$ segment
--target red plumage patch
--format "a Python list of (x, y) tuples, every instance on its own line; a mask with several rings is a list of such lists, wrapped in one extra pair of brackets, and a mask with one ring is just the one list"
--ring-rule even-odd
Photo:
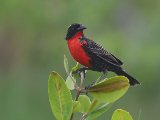
[(88, 42), (84, 41), (81, 43), (83, 47), (84, 46), (88, 44), (86, 43)]
[(82, 34), (83, 33), (79, 33), (79, 31), (74, 37), (68, 40), (67, 39), (68, 47), (73, 58), (82, 65), (86, 66), (87, 67), (91, 67), (92, 66), (90, 62), (90, 58), (84, 50), (82, 46), (83, 45), (87, 45), (87, 43), (88, 42), (84, 41), (81, 43), (80, 44), (79, 39)]

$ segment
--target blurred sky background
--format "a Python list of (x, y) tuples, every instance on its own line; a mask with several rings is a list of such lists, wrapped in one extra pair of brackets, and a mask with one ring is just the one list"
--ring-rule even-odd
[[(160, 44), (160, 0), (90, 0), (0, 0), (0, 120), (54, 120), (49, 104), (48, 99), (47, 81), (49, 73), (54, 70), (60, 73), (65, 79), (66, 75), (63, 65), (63, 57), (65, 53), (69, 60), (70, 67), (77, 63), (71, 58), (66, 44), (65, 37), (67, 28), (70, 24), (75, 22), (82, 23), (88, 28), (85, 33), (89, 38), (93, 38), (97, 42), (104, 45), (102, 46), (124, 61), (124, 67), (127, 71), (141, 82), (141, 85), (136, 87), (131, 87), (125, 96), (116, 102), (109, 111), (97, 120), (110, 120), (112, 112), (117, 108), (121, 108), (129, 111), (135, 120), (138, 120), (139, 113), (141, 120), (155, 120), (159, 119), (160, 95)], [(87, 81), (89, 82), (99, 76), (99, 74), (94, 72), (88, 72)]]

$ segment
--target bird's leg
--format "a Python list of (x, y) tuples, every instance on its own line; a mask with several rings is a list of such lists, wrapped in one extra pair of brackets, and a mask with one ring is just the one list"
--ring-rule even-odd
[(77, 74), (78, 72), (79, 76), (82, 71), (84, 75), (84, 79), (85, 77), (85, 70), (90, 70), (90, 68), (84, 67), (81, 68), (77, 69), (77, 70), (72, 72), (72, 74)]
[(107, 76), (107, 70), (103, 71), (102, 75), (97, 79), (91, 82), (91, 84), (87, 85), (85, 88), (86, 90), (93, 86), (94, 84), (100, 81)]
[(84, 67), (77, 69), (77, 70), (72, 72), (72, 74), (76, 74), (83, 71), (87, 70), (89, 68)]
[(103, 71), (101, 76), (97, 79), (96, 83), (102, 80), (107, 77), (107, 70)]

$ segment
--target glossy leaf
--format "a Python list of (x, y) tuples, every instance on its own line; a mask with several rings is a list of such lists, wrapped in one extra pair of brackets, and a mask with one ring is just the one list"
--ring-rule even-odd
[(115, 77), (111, 77), (113, 78), (106, 79), (103, 81), (95, 85), (90, 88), (89, 88), (88, 92), (96, 99), (97, 99), (102, 102), (106, 102), (110, 103), (115, 101), (121, 97), (125, 94), (129, 87), (129, 82), (127, 78), (123, 76), (117, 76)]
[(78, 101), (73, 101), (73, 112), (80, 112), (81, 106), (80, 102)]
[(78, 101), (79, 101), (81, 105), (80, 112), (84, 113), (85, 111), (86, 113), (91, 103), (89, 97), (85, 95), (80, 95), (78, 99)]
[(54, 72), (52, 72), (49, 77), (48, 84), (48, 89), (49, 99), (52, 111), (54, 115), (57, 120), (69, 120), (71, 115), (73, 106), (72, 101), (72, 97), (70, 91), (67, 87), (63, 79), (58, 73)]
[(98, 108), (99, 103), (100, 104), (98, 100), (97, 99), (93, 99), (90, 106), (89, 107), (86, 113), (87, 114), (88, 114), (93, 111), (97, 106)]
[(115, 110), (112, 116), (112, 119), (110, 120), (133, 120), (133, 119), (130, 114), (130, 113), (126, 111), (121, 109), (116, 109), (118, 110)]
[(67, 78), (65, 84), (66, 82), (67, 87), (71, 90), (75, 89), (74, 88), (74, 85), (76, 84), (74, 84), (76, 81), (70, 74)]
[(79, 112), (83, 113), (87, 112), (88, 108), (89, 108), (91, 103), (89, 97), (85, 95), (80, 95), (78, 99), (78, 101), (74, 101), (73, 104), (74, 102), (73, 108), (73, 112)]
[(94, 110), (90, 113), (88, 114), (86, 120), (94, 120), (100, 116), (107, 111), (108, 111), (111, 106), (111, 104), (106, 103), (102, 105), (101, 106)]
[(72, 71), (75, 71), (80, 68), (80, 65), (77, 61), (77, 63), (72, 69)]

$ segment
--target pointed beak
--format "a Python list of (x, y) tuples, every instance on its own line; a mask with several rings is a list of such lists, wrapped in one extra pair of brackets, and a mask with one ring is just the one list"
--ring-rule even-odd
[(87, 29), (84, 25), (81, 25), (78, 29), (78, 30), (82, 30)]

